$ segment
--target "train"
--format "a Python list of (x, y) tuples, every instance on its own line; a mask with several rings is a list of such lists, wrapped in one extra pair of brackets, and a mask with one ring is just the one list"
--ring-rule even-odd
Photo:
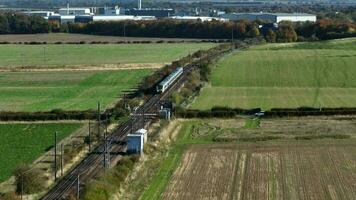
[(164, 93), (169, 86), (183, 74), (183, 69), (184, 68), (180, 67), (175, 70), (168, 76), (162, 81), (157, 85), (156, 89), (157, 93)]

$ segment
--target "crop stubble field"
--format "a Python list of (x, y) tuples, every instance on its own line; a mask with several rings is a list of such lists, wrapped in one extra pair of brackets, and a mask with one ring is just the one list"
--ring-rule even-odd
[(253, 108), (260, 107), (264, 109), (279, 108), (293, 108), (305, 106), (314, 107), (356, 107), (356, 38), (337, 40), (324, 42), (293, 44), (270, 44), (254, 47), (245, 51), (237, 51), (225, 57), (218, 61), (212, 73), (212, 79), (211, 84), (203, 89), (200, 95), (193, 104), (191, 108), (202, 109), (209, 109), (215, 106), (224, 106), (244, 108)]
[[(351, 199), (356, 195), (356, 133), (356, 119), (351, 117), (305, 117), (301, 118), (267, 119), (247, 119), (243, 118), (224, 120), (199, 120), (183, 121), (181, 130), (172, 149), (148, 187), (140, 199), (274, 199)], [(223, 138), (225, 142), (219, 142)]]
[(355, 182), (356, 178), (356, 174), (355, 170), (356, 162), (355, 156), (356, 148), (354, 144), (345, 145), (305, 146), (301, 145), (263, 146), (226, 145), (194, 146), (190, 148), (184, 153), (182, 161), (172, 177), (169, 186), (164, 194), (163, 199), (260, 199), (353, 199), (356, 194)]
[(0, 111), (49, 111), (53, 109), (74, 110), (78, 110), (95, 109), (98, 101), (105, 107), (109, 106), (116, 101), (120, 96), (122, 91), (134, 88), (141, 80), (145, 76), (153, 72), (148, 69), (141, 69), (139, 70), (100, 71), (68, 71), (30, 72), (4, 72), (0, 73)]
[(53, 146), (54, 138), (54, 132), (58, 130), (58, 141), (59, 141), (69, 135), (82, 126), (82, 124), (78, 123), (17, 123), (11, 123), (7, 124), (0, 124), (0, 171), (0, 182), (4, 181), (11, 176), (11, 173), (21, 164), (27, 164), (32, 162), (42, 154), (47, 151), (48, 148)]

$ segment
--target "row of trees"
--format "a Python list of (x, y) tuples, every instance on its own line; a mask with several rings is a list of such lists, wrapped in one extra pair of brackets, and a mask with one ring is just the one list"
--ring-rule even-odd
[(5, 13), (0, 13), (0, 34), (19, 34), (40, 33), (48, 33), (49, 31), (49, 27), (47, 22), (44, 18), (36, 16), (29, 16), (21, 14), (18, 14), (10, 12), (3, 12)]
[[(170, 20), (143, 21), (125, 21), (113, 22), (115, 21), (107, 22), (93, 22), (86, 24), (79, 24), (79, 23), (64, 25), (66, 27), (61, 30), (67, 30), (71, 33), (77, 33), (101, 35), (123, 36), (136, 37), (156, 37), (179, 38), (193, 38), (216, 39), (240, 39), (257, 37), (261, 35), (258, 25), (261, 23), (255, 22), (242, 21), (236, 22), (226, 22), (214, 21), (210, 22), (194, 21), (184, 21)], [(294, 41), (297, 39), (283, 39), (288, 36), (291, 35), (296, 37), (292, 26), (282, 26), (275, 38), (279, 37), (283, 40)]]
[(198, 38), (221, 39), (237, 39), (254, 38), (262, 35), (270, 42), (290, 42), (310, 40), (322, 40), (356, 36), (356, 24), (348, 22), (340, 22), (333, 20), (320, 20), (315, 23), (311, 22), (304, 23), (280, 22), (278, 28), (272, 27), (266, 30), (258, 29), (259, 25), (265, 25), (265, 23), (260, 21), (250, 22), (246, 21), (230, 22), (211, 21), (213, 22), (192, 21), (158, 20), (153, 21), (131, 21), (109, 22), (93, 22), (86, 24), (68, 24), (61, 30), (67, 30), (72, 33), (77, 33), (105, 35), (141, 37), (157, 37), (180, 38)]
[(182, 21), (167, 19), (147, 21), (119, 21), (101, 22), (61, 24), (55, 21), (48, 22), (41, 17), (35, 16), (30, 16), (9, 12), (0, 13), (0, 34), (24, 34), (37, 33), (60, 32), (81, 33), (85, 34), (106, 35), (136, 37), (156, 37), (179, 38), (227, 39), (237, 39), (254, 38), (263, 35), (268, 42), (290, 42), (312, 40), (322, 40), (356, 36), (356, 23), (344, 22), (327, 19), (318, 20), (316, 23), (312, 22), (300, 23), (284, 22), (280, 22), (278, 28), (273, 27), (260, 29), (259, 25), (267, 25), (261, 21), (248, 22), (250, 21), (226, 22), (214, 21), (210, 22), (194, 21)]

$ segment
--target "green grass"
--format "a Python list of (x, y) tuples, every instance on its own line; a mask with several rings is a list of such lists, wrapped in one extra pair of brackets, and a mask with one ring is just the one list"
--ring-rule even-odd
[(0, 182), (4, 181), (11, 176), (12, 172), (21, 164), (25, 164), (33, 162), (37, 158), (53, 145), (54, 139), (54, 132), (58, 130), (58, 139), (59, 141), (70, 134), (81, 126), (81, 124), (73, 124), (65, 123), (67, 124), (51, 123), (45, 123), (43, 124), (0, 124)]
[(184, 146), (179, 145), (175, 145), (172, 149), (169, 150), (168, 155), (162, 162), (157, 170), (157, 172), (152, 179), (149, 184), (149, 187), (145, 189), (143, 193), (139, 199), (142, 200), (146, 200), (161, 199), (161, 195), (164, 191), (169, 183), (170, 178), (179, 164), (184, 151)]
[(93, 65), (108, 64), (131, 63), (163, 63), (178, 59), (186, 55), (190, 52), (192, 53), (200, 49), (207, 49), (215, 45), (211, 43), (178, 43), (168, 44), (164, 44), (104, 44), (90, 45), (89, 44), (79, 45), (0, 45), (0, 67), (27, 66), (51, 66), (78, 65)]
[(209, 109), (214, 106), (225, 106), (245, 108), (251, 108), (260, 107), (264, 109), (277, 108), (292, 108), (304, 106), (317, 107), (356, 107), (356, 39), (348, 39), (325, 42), (293, 44), (269, 44), (255, 47), (245, 51), (237, 51), (225, 57), (219, 61), (213, 71), (212, 76), (211, 85), (204, 88), (199, 98), (193, 103), (192, 107), (198, 109)]
[(135, 87), (143, 77), (151, 73), (151, 70), (146, 69), (142, 70), (131, 70), (109, 71), (87, 71), (69, 72), (65, 71), (57, 72), (6, 72), (0, 73), (0, 111), (46, 111), (54, 109), (75, 110), (95, 109), (98, 101), (105, 107), (117, 101), (122, 91)]

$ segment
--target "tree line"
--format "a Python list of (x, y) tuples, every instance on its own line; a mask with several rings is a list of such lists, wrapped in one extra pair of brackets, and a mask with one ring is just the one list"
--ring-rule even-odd
[(56, 32), (63, 32), (87, 34), (135, 37), (155, 37), (178, 38), (224, 39), (237, 39), (254, 38), (262, 36), (269, 42), (283, 42), (310, 41), (332, 39), (356, 36), (356, 23), (327, 19), (322, 19), (315, 22), (294, 23), (286, 21), (279, 22), (278, 28), (262, 21), (254, 21), (252, 22), (243, 20), (235, 22), (224, 22), (218, 21), (204, 22), (200, 20), (190, 21), (166, 19), (143, 21), (109, 21), (105, 22), (101, 21), (86, 23), (73, 23), (61, 24), (56, 21), (47, 22), (44, 18), (36, 16), (29, 16), (17, 13), (9, 12), (0, 13), (0, 34), (26, 34)]
[(10, 12), (5, 12), (1, 13), (0, 11), (0, 34), (21, 34), (42, 33), (48, 33), (49, 31), (49, 26), (47, 22), (43, 17), (35, 16), (29, 16), (27, 15)]
[(342, 22), (335, 20), (325, 19), (314, 22), (294, 23), (286, 21), (280, 22), (277, 28), (272, 26), (260, 29), (260, 25), (264, 26), (269, 25), (261, 21), (250, 22), (248, 21), (226, 22), (214, 21), (210, 22), (194, 21), (183, 21), (164, 19), (163, 20), (145, 21), (92, 22), (85, 24), (74, 23), (65, 25), (68, 32), (73, 33), (119, 36), (140, 37), (156, 37), (179, 38), (193, 38), (216, 39), (239, 39), (252, 38), (264, 36), (268, 42), (283, 42), (310, 41), (332, 39), (356, 36), (356, 24), (349, 22)]

